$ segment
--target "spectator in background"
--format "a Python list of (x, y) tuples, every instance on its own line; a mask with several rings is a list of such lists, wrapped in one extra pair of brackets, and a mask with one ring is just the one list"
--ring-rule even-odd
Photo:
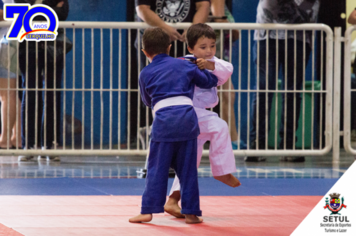
[[(177, 40), (181, 42), (185, 42), (185, 32), (179, 31), (172, 27), (166, 23), (171, 23), (192, 22), (193, 24), (200, 23), (205, 23), (207, 20), (209, 12), (210, 0), (189, 0), (191, 1), (183, 0), (136, 0), (136, 10), (139, 21), (145, 22), (151, 26), (161, 28), (169, 34), (171, 41), (175, 41)], [(183, 56), (183, 44), (179, 42), (177, 50), (178, 56)], [(142, 66), (146, 65), (146, 59), (141, 57), (142, 62)], [(143, 30), (141, 30), (139, 35), (142, 39)], [(170, 51), (174, 53), (174, 48)]]
[[(51, 149), (55, 145), (54, 128), (54, 114), (56, 114), (56, 130), (57, 140), (59, 140), (60, 120), (60, 113), (61, 95), (59, 91), (56, 92), (56, 104), (54, 105), (54, 91), (44, 91), (43, 95), (39, 93), (36, 101), (36, 91), (28, 91), (24, 90), (21, 109), (22, 123), (22, 145), (24, 149), (37, 148), (35, 145), (35, 120), (35, 113), (42, 118), (41, 137), (41, 145), (42, 149)], [(37, 87), (40, 89), (47, 88), (45, 89), (61, 88), (61, 83), (63, 67), (63, 53), (60, 53), (58, 39), (57, 35), (57, 49), (56, 66), (54, 62), (53, 50), (51, 53), (49, 45), (46, 52), (44, 42), (39, 42), (37, 48), (35, 42), (28, 42), (28, 52), (26, 49), (26, 41), (20, 44), (19, 55), (19, 64), (22, 75), (24, 89), (33, 89)], [(68, 0), (15, 0), (15, 3), (44, 4), (50, 6), (57, 13), (59, 21), (65, 21), (68, 15), (69, 9)], [(19, 161), (26, 161), (31, 160), (34, 156), (19, 156)], [(47, 21), (43, 16), (38, 16), (33, 20), (38, 21)], [(59, 157), (47, 157), (47, 160), (60, 161)], [(38, 52), (38, 65), (36, 62), (36, 49)], [(45, 67), (45, 54), (47, 54), (47, 67)], [(39, 102), (41, 106), (36, 107), (36, 102)], [(57, 29), (59, 34), (61, 29)]]
[[(287, 88), (287, 90), (299, 90), (302, 88), (303, 76), (303, 58), (304, 54), (303, 45), (303, 32), (299, 31), (296, 35), (296, 55), (294, 55), (294, 31), (288, 31), (286, 36), (284, 30), (277, 31), (273, 30), (268, 31), (269, 43), (267, 44), (267, 30), (255, 30), (254, 60), (256, 69), (256, 82), (259, 81), (258, 86), (259, 90), (275, 90), (277, 85), (276, 82), (276, 67), (282, 70), (282, 88)], [(320, 0), (281, 1), (276, 0), (260, 0), (257, 9), (257, 23), (280, 23), (287, 24), (316, 23), (320, 4)], [(266, 103), (266, 92), (260, 92), (254, 94), (252, 102), (252, 125), (250, 137), (251, 142), (251, 149), (268, 149), (265, 133), (270, 128), (266, 122), (266, 114), (269, 117), (272, 100), (274, 93), (269, 92)], [(281, 123), (279, 133), (280, 139), (279, 148), (284, 149), (293, 149), (294, 135), (298, 127), (298, 121), (300, 110), (301, 98), (299, 92), (294, 100), (294, 93), (282, 94), (282, 106)], [(311, 31), (306, 31), (306, 37), (305, 64), (307, 64), (311, 50)], [(295, 162), (301, 162), (305, 161), (305, 157), (282, 157), (281, 160)], [(256, 162), (267, 160), (263, 157), (246, 157), (244, 161), (251, 161)], [(285, 109), (284, 111), (286, 101), (286, 121), (284, 117)], [(267, 51), (269, 58), (268, 63), (266, 57)], [(278, 43), (278, 50), (276, 53), (276, 43)], [(286, 134), (284, 134), (284, 127), (286, 124)], [(294, 79), (294, 73), (296, 73), (296, 79)], [(284, 64), (287, 58), (287, 65)], [(267, 73), (266, 65), (269, 68)], [(259, 53), (257, 50), (259, 44)], [(278, 55), (278, 61), (275, 60)], [(268, 88), (265, 87), (268, 82)], [(283, 140), (286, 135), (286, 141)]]
[[(0, 34), (1, 42), (0, 46), (1, 50), (0, 61), (0, 91), (1, 113), (1, 126), (0, 149), (16, 147), (21, 149), (21, 136), (20, 131), (21, 125), (20, 106), (21, 108), (20, 100), (16, 96), (18, 91), (14, 90), (7, 91), (10, 89), (16, 89), (17, 75), (16, 77), (17, 61), (17, 46), (15, 41), (7, 41), (5, 37), (9, 28), (8, 27), (4, 27), (0, 29)], [(0, 2), (0, 21), (3, 21), (3, 7), (4, 3), (13, 3), (13, 0), (4, 0)], [(17, 106), (18, 110), (16, 112), (16, 102), (18, 102)], [(8, 141), (8, 135), (11, 138)]]
[[(243, 142), (238, 140), (238, 135), (236, 127), (236, 122), (234, 106), (235, 100), (235, 92), (223, 92), (222, 95), (219, 91), (220, 101), (220, 106), (222, 106), (222, 112), (220, 115), (222, 119), (226, 121), (229, 125), (230, 129), (230, 134), (232, 142), (232, 146), (235, 151), (238, 147), (238, 142), (240, 142), (240, 149), (245, 149), (247, 145)], [(211, 12), (213, 17), (213, 21), (219, 23), (225, 23), (234, 22), (234, 20), (227, 8), (225, 4), (225, 0), (211, 0)], [(230, 42), (229, 37), (229, 33), (224, 34), (223, 51), (223, 59), (229, 62), (229, 44)], [(227, 80), (229, 81), (223, 85), (222, 84), (222, 89), (226, 90), (230, 89), (234, 90), (234, 87), (231, 80)], [(232, 30), (232, 42), (236, 41), (239, 37), (239, 30)], [(216, 57), (221, 58), (220, 46), (217, 44), (217, 50)], [(217, 41), (221, 40), (220, 39), (220, 31), (217, 31)], [(231, 120), (229, 120), (229, 108), (230, 110)]]
[[(351, 117), (356, 117), (356, 110), (355, 106), (356, 102), (356, 96), (355, 92), (352, 92), (351, 97)], [(351, 80), (351, 87), (352, 89), (356, 89), (356, 60), (354, 57), (353, 62), (353, 72)], [(356, 121), (353, 119), (351, 119), (351, 131), (352, 129), (351, 137), (352, 141), (356, 141)], [(356, 8), (355, 8), (348, 18), (348, 23), (354, 25), (356, 25)], [(356, 45), (356, 40), (355, 40), (352, 45)]]
[[(193, 24), (206, 22), (209, 14), (210, 0), (135, 0), (136, 10), (138, 18), (137, 20), (141, 22), (145, 22), (151, 26), (161, 28), (169, 34), (171, 41), (177, 41), (177, 47), (175, 48), (175, 42), (172, 43), (172, 47), (170, 52), (170, 56), (177, 57), (183, 56), (188, 51), (184, 51), (185, 31), (175, 29), (167, 24), (168, 23), (192, 22)], [(137, 116), (138, 116), (136, 112), (137, 108), (136, 103), (132, 102), (131, 110), (132, 112), (131, 119), (132, 127), (130, 127), (131, 133), (135, 136), (136, 132)], [(141, 103), (140, 127), (146, 126), (146, 107)], [(141, 51), (140, 53), (139, 67), (141, 71), (146, 64), (146, 57)], [(135, 46), (138, 50), (138, 42), (141, 41), (144, 29), (141, 29), (136, 39)], [(149, 122), (151, 125), (152, 121), (151, 111), (148, 113), (150, 117)], [(175, 56), (175, 49), (178, 53)], [(134, 137), (132, 136), (132, 142)]]

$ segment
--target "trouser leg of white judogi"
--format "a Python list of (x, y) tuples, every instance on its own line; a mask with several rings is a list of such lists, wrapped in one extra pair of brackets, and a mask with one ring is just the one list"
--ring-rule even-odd
[[(220, 176), (236, 172), (236, 165), (232, 147), (231, 140), (227, 123), (216, 115), (216, 113), (210, 112), (213, 114), (208, 116), (202, 117), (198, 117), (199, 126), (200, 130), (200, 135), (198, 136), (197, 165), (198, 168), (202, 157), (203, 146), (206, 141), (210, 140), (210, 144), (209, 155), (210, 163), (213, 176)], [(170, 196), (174, 191), (180, 191), (179, 179), (176, 175), (170, 192)]]

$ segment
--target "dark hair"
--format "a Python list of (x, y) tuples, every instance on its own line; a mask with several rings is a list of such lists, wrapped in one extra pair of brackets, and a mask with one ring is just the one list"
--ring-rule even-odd
[(211, 27), (206, 24), (200, 23), (192, 25), (188, 28), (186, 36), (188, 46), (193, 49), (199, 39), (203, 37), (207, 37), (207, 38), (216, 40), (216, 35), (214, 31)]
[(160, 28), (149, 28), (144, 31), (144, 32), (142, 40), (143, 49), (150, 55), (154, 55), (163, 53), (167, 53), (167, 48), (169, 47), (170, 43), (170, 38), (168, 34), (163, 30)]

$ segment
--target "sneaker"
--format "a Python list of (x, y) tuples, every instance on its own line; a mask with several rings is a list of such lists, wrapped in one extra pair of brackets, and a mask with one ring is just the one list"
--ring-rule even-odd
[[(266, 157), (261, 156), (259, 157), (249, 156), (244, 158), (245, 162), (261, 162), (266, 161)], [(261, 150), (265, 149), (265, 144), (264, 140), (260, 140), (259, 143), (259, 150)], [(256, 150), (256, 141), (253, 141), (251, 144), (251, 145), (250, 149), (252, 150)]]
[(28, 156), (20, 155), (22, 156), (18, 156), (18, 162), (23, 162), (30, 161), (35, 157), (33, 156)]
[[(38, 156), (38, 161), (39, 161), (43, 160), (44, 162), (44, 158), (46, 161), (55, 161), (59, 162), (60, 161), (60, 157), (58, 156), (40, 156), (42, 155)], [(58, 144), (53, 144), (51, 149), (54, 149), (53, 145), (54, 147), (54, 145), (58, 146)], [(42, 147), (42, 150), (46, 150), (46, 148), (44, 147)]]
[[(22, 162), (31, 161), (34, 159), (34, 156), (28, 155), (22, 155), (18, 156), (18, 162)], [(35, 147), (31, 147), (33, 148), (29, 148), (31, 149), (35, 149)], [(22, 150), (27, 150), (27, 148), (25, 148)]]
[(258, 157), (248, 156), (250, 157), (246, 157), (244, 158), (245, 162), (261, 162), (266, 161), (266, 157)]
[(58, 156), (38, 156), (38, 161), (55, 161), (59, 162), (60, 161), (60, 157)]
[(305, 157), (282, 157), (281, 156), (280, 161), (291, 162), (305, 162)]
[(60, 157), (58, 156), (48, 156), (46, 157), (47, 159), (45, 160), (49, 161), (53, 161), (58, 162), (60, 161)]

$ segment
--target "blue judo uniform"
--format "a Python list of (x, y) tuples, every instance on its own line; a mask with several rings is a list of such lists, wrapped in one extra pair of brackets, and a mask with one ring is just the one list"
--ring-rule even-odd
[[(181, 213), (201, 216), (196, 163), (197, 163), (197, 138), (200, 133), (196, 114), (192, 105), (173, 105), (161, 108), (156, 111), (152, 127), (151, 137), (150, 152), (148, 160), (148, 169), (145, 188), (142, 199), (142, 203), (141, 214), (159, 213), (164, 212), (164, 206), (166, 199), (168, 176), (170, 166), (174, 169), (179, 178), (181, 186), (182, 209)], [(153, 109), (157, 103), (164, 100), (182, 96), (193, 99), (194, 89), (195, 85), (199, 87), (208, 89), (216, 86), (218, 80), (216, 76), (205, 70), (201, 70), (194, 64), (188, 61), (173, 58), (165, 54), (159, 54), (153, 58), (152, 63), (145, 67), (141, 72), (139, 80), (141, 96), (145, 105)]]

